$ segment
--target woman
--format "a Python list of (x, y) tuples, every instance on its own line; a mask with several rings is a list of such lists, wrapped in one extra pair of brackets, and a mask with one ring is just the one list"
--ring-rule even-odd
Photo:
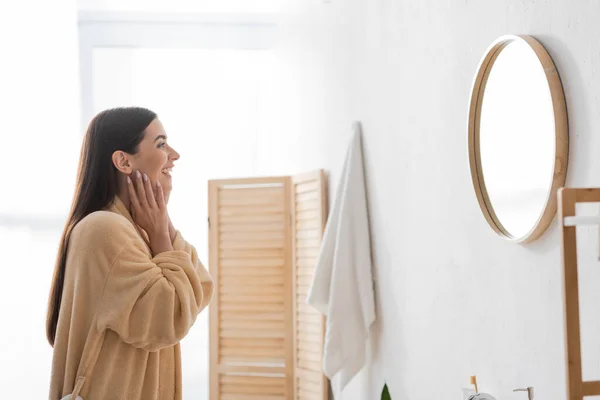
[(154, 400), (181, 399), (181, 362), (179, 342), (188, 332), (200, 311), (209, 304), (213, 291), (213, 281), (199, 260), (195, 249), (185, 241), (170, 221), (166, 208), (171, 190), (171, 168), (180, 155), (167, 144), (167, 136), (155, 113), (143, 108), (119, 108), (101, 112), (90, 123), (82, 148), (74, 200), (59, 249), (49, 301), (47, 323), (47, 337), (54, 350), (49, 400), (57, 400), (72, 393), (86, 400)]

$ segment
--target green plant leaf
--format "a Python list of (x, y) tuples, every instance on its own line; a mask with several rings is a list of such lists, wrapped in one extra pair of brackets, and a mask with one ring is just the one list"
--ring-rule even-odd
[(387, 384), (384, 384), (384, 386), (381, 395), (381, 400), (391, 400), (391, 397), (388, 389)]

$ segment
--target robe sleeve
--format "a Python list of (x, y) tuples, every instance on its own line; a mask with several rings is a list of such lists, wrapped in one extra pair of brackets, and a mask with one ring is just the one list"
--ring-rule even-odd
[(107, 328), (116, 332), (123, 341), (137, 348), (154, 351), (175, 345), (186, 336), (199, 314), (211, 301), (213, 290), (213, 282), (208, 272), (201, 264), (193, 247), (163, 252), (150, 259), (142, 240), (134, 239), (125, 245), (115, 258), (106, 282), (99, 312), (98, 322), (101, 328)]

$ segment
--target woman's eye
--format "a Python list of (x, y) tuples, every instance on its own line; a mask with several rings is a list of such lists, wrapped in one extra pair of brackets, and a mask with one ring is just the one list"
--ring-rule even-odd
[(167, 142), (161, 142), (158, 146), (158, 148), (162, 148), (165, 147), (166, 143)]

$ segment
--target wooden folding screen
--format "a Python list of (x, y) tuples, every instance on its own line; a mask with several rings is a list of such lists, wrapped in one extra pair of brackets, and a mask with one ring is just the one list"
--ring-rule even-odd
[(293, 326), (292, 299), (285, 294), (291, 292), (291, 244), (289, 240), (291, 228), (290, 178), (276, 178), (211, 181), (209, 185), (209, 214), (210, 270), (217, 286), (210, 308), (210, 400), (282, 400), (288, 398), (293, 389), (293, 348), (291, 339)]
[(253, 178), (209, 181), (209, 268), (217, 286), (210, 309), (210, 400), (327, 400), (327, 381), (321, 373), (321, 353), (324, 329), (323, 318), (305, 304), (306, 293), (318, 251), (325, 219), (324, 180), (321, 172), (294, 177)]
[(306, 304), (306, 298), (314, 271), (325, 225), (327, 205), (324, 174), (320, 171), (293, 177), (293, 237), (294, 271), (293, 275), (294, 281), (294, 362), (294, 400), (327, 399), (328, 391), (328, 382), (322, 371), (322, 364), (325, 324), (325, 320), (321, 314)]

